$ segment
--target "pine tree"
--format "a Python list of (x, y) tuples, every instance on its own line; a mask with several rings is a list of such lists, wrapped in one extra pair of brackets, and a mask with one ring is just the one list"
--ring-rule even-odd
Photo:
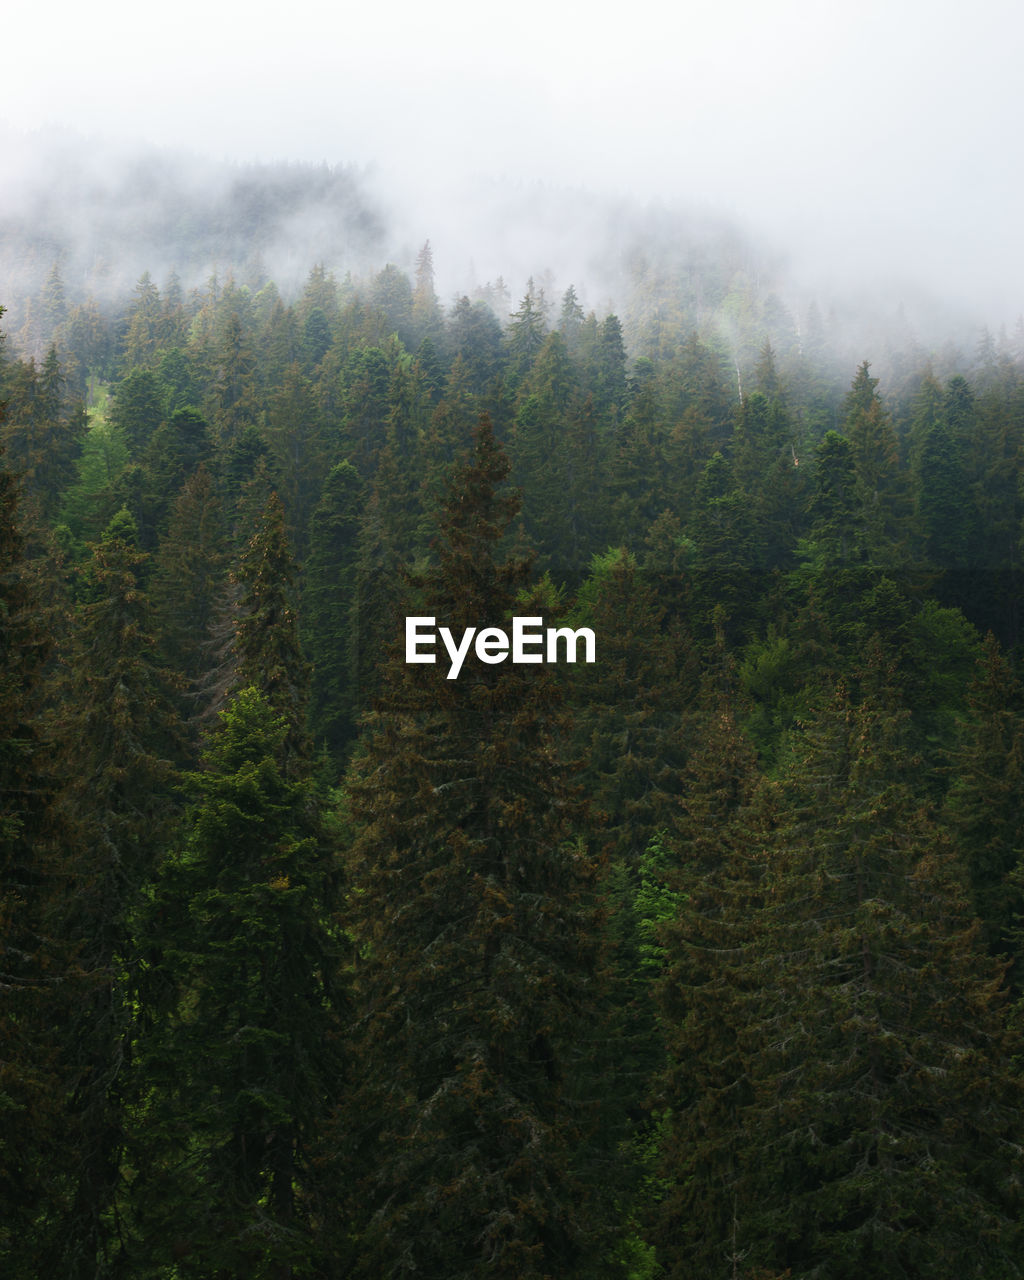
[(221, 444), (233, 444), (258, 420), (258, 403), (256, 382), (257, 364), (250, 335), (245, 327), (239, 310), (229, 308), (227, 301), (221, 301), (213, 349), (215, 374), (209, 398), (209, 416)]
[(244, 551), (234, 578), (242, 590), (234, 632), (235, 688), (259, 687), (276, 714), (284, 715), (289, 725), (289, 745), (300, 756), (309, 748), (305, 738), (305, 715), (309, 671), (301, 650), (294, 599), (295, 568), (285, 530), (283, 507), (276, 493), (271, 494), (262, 512), (256, 530)]
[(908, 535), (909, 495), (905, 476), (899, 467), (899, 448), (892, 421), (877, 390), (878, 380), (869, 376), (869, 364), (866, 360), (859, 367), (846, 400), (843, 432), (850, 442), (858, 495), (862, 511), (864, 548), (874, 562), (888, 568), (905, 563), (907, 556), (906, 544)]
[(58, 781), (52, 765), (52, 747), (40, 715), (53, 639), (46, 632), (24, 559), (24, 542), (18, 510), (20, 491), (13, 474), (0, 466), (0, 989), (3, 993), (0, 1038), (0, 1268), (11, 1277), (46, 1274), (53, 1257), (47, 1253), (52, 1227), (64, 1210), (62, 1175), (78, 1160), (77, 1133), (67, 1122), (62, 1103), (74, 1082), (61, 1057), (64, 1026), (79, 991), (68, 943), (53, 926), (53, 910), (63, 894), (58, 852), (63, 835), (54, 804)]
[(572, 562), (566, 498), (570, 461), (567, 449), (567, 421), (574, 396), (574, 371), (562, 335), (557, 331), (547, 336), (528, 375), (522, 380), (512, 440), (513, 477), (523, 493), (523, 521), (527, 536), (540, 550), (542, 565), (552, 564), (578, 571), (584, 566)]
[[(585, 1023), (596, 997), (595, 921), (588, 900), (594, 868), (578, 840), (581, 814), (556, 750), (561, 715), (549, 669), (525, 665), (474, 665), (449, 682), (444, 666), (407, 665), (397, 651), (386, 667), (386, 693), (371, 719), (348, 781), (355, 826), (353, 927), (365, 957), (360, 978), (364, 1017), (359, 1057), (363, 1080), (357, 1096), (365, 1160), (362, 1274), (379, 1278), (421, 1273), (456, 1279), (483, 1274), (528, 1278), (600, 1274), (600, 1221), (576, 1160), (589, 1125), (579, 1091), (587, 1056)], [(472, 461), (454, 479), (442, 520), (437, 564), (421, 585), (416, 605), (450, 627), (506, 625), (527, 570), (522, 562), (501, 560), (496, 549), (515, 507), (499, 490), (509, 469), (485, 418), (476, 433)], [(600, 1153), (586, 1153), (592, 1176), (600, 1167)]]
[(211, 630), (227, 564), (227, 541), (222, 508), (214, 492), (211, 476), (203, 464), (184, 483), (173, 504), (168, 530), (155, 556), (151, 592), (155, 623), (163, 651), (173, 669), (194, 686), (210, 664)]
[(681, 792), (673, 818), (661, 839), (662, 859), (656, 870), (664, 919), (650, 930), (661, 954), (650, 955), (664, 1054), (650, 1088), (651, 1106), (662, 1121), (656, 1160), (662, 1194), (650, 1208), (659, 1259), (672, 1278), (726, 1276), (725, 1263), (745, 1166), (755, 1157), (746, 1128), (753, 1095), (744, 1039), (762, 995), (755, 956), (765, 910), (766, 839), (771, 811), (760, 794), (753, 752), (739, 728), (730, 672), (721, 652), (719, 635), (718, 670), (710, 666), (701, 683), (699, 704), (688, 725), (693, 749), (680, 778)]
[(609, 314), (598, 326), (597, 343), (593, 353), (593, 392), (595, 407), (602, 421), (614, 427), (623, 409), (626, 399), (627, 388), (625, 348), (620, 321), (615, 314)]
[(0, 440), (6, 452), (6, 465), (21, 476), (27, 494), (39, 500), (46, 515), (56, 510), (62, 493), (74, 478), (74, 465), (87, 429), (87, 419), (83, 406), (67, 394), (67, 382), (55, 349), (51, 347), (41, 367), (33, 361), (18, 362), (3, 371), (3, 390), (7, 405)]
[[(949, 753), (951, 783), (943, 815), (954, 833), (967, 870), (974, 908), (981, 922), (983, 941), (994, 954), (1011, 954), (1011, 941), (1024, 915), (1024, 890), (1018, 869), (1024, 862), (1024, 726), (1021, 721), (1022, 703), (1021, 688), (995, 638), (989, 633), (970, 693), (970, 714), (960, 744)], [(1014, 945), (1014, 983), (1021, 986), (1019, 947)]]
[(503, 369), (504, 360), (502, 327), (492, 311), (481, 301), (472, 302), (464, 296), (457, 300), (452, 312), (449, 329), (449, 338), (453, 354), (462, 357), (469, 372), (471, 390), (478, 394), (486, 390)]
[[(741, 1034), (748, 1097), (741, 1114), (744, 1142), (731, 1184), (736, 1224), (728, 1236), (755, 1263), (797, 1279), (958, 1275), (992, 1279), (1021, 1275), (1019, 1214), (1021, 1090), (1009, 1067), (1013, 1046), (1005, 1035), (1000, 970), (979, 952), (959, 864), (927, 808), (911, 790), (904, 738), (906, 718), (881, 650), (872, 646), (853, 701), (842, 688), (794, 747), (780, 793), (782, 817), (767, 872), (762, 927), (743, 970), (760, 990)], [(718, 1228), (719, 1253), (729, 1242)]]
[(147, 271), (140, 278), (136, 285), (132, 304), (123, 341), (123, 363), (126, 370), (153, 368), (157, 349), (162, 335), (162, 308), (159, 290)]
[(738, 631), (749, 618), (759, 578), (755, 573), (755, 529), (752, 504), (736, 484), (731, 464), (717, 451), (707, 463), (697, 489), (696, 499), (687, 532), (695, 547), (692, 606), (694, 613), (694, 629), (710, 629), (712, 618), (718, 609), (724, 609), (731, 629)]
[(582, 774), (613, 863), (634, 869), (649, 840), (668, 822), (686, 753), (683, 720), (693, 696), (693, 661), (688, 634), (668, 619), (664, 600), (675, 584), (640, 569), (634, 556), (619, 548), (593, 559), (590, 576), (581, 585), (573, 613), (574, 625), (589, 625), (601, 639), (600, 662), (593, 668), (577, 668), (572, 681), (575, 706), (574, 751), (583, 762)]
[(528, 280), (527, 289), (518, 309), (510, 318), (505, 337), (508, 356), (509, 376), (515, 387), (531, 368), (541, 349), (548, 333), (543, 290), (537, 290), (532, 277)]
[(568, 348), (572, 351), (576, 349), (586, 314), (580, 303), (579, 298), (574, 285), (570, 284), (563, 294), (559, 314), (558, 330), (565, 341)]
[(338, 885), (337, 861), (321, 823), (308, 771), (296, 770), (291, 742), (301, 727), (276, 711), (261, 689), (246, 687), (234, 696), (205, 745), (201, 770), (185, 777), (192, 800), (184, 847), (165, 861), (149, 915), (149, 1002), (156, 1014), (140, 1039), (141, 1104), (131, 1150), (136, 1172), (131, 1196), (135, 1258), (158, 1274), (204, 1277), (241, 1276), (264, 1280), (345, 1274), (346, 1228), (339, 1216), (344, 1159), (320, 1142), (344, 1086), (344, 1005), (337, 939), (331, 927)]
[(328, 448), (311, 384), (296, 362), (285, 371), (281, 383), (270, 395), (267, 417), (266, 436), (276, 456), (276, 474), (280, 476), (282, 500), (288, 516), (289, 539), (299, 556), (303, 555), (309, 519), (328, 463)]
[(355, 469), (346, 461), (332, 468), (311, 519), (308, 556), (302, 594), (302, 635), (311, 666), (310, 732), (315, 741), (324, 743), (334, 759), (339, 760), (355, 731), (357, 692), (353, 687), (354, 647), (354, 612), (357, 598), (356, 563), (363, 488)]
[(113, 390), (109, 413), (109, 422), (122, 432), (134, 459), (139, 461), (146, 446), (167, 415), (168, 390), (155, 373), (145, 368), (133, 368)]
[[(943, 390), (929, 370), (915, 399), (910, 432), (910, 472), (915, 511), (925, 554), (931, 565), (945, 574), (963, 574), (971, 541), (974, 515), (970, 499), (964, 442), (951, 427), (946, 417)], [(958, 582), (955, 576), (952, 584), (955, 592)]]
[(420, 348), (425, 341), (439, 341), (443, 334), (443, 317), (435, 291), (433, 253), (429, 240), (424, 243), (416, 259), (415, 281), (412, 300), (412, 324), (416, 345)]
[(75, 1280), (115, 1274), (121, 1244), (118, 1218), (123, 1172), (121, 1165), (125, 1119), (125, 1065), (132, 1037), (139, 982), (137, 912), (171, 827), (175, 768), (181, 758), (181, 741), (171, 685), (157, 658), (140, 576), (146, 557), (136, 549), (133, 521), (122, 511), (93, 549), (87, 572), (88, 601), (81, 607), (60, 698), (57, 730), (63, 742), (62, 767), (67, 780), (61, 802), (69, 835), (62, 855), (66, 894), (54, 918), (62, 935), (76, 943), (74, 959), (80, 975), (75, 1009), (63, 1028), (63, 1067), (73, 1082), (65, 1103), (65, 1122), (74, 1130), (79, 1148), (75, 1166), (65, 1171), (69, 1204), (63, 1219), (54, 1225), (53, 1264), (59, 1273)]

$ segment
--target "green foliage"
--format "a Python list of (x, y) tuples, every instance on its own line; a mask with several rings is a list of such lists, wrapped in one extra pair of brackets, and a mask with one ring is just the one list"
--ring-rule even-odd
[(353, 685), (357, 590), (356, 565), (363, 487), (355, 470), (347, 461), (333, 467), (325, 481), (321, 497), (311, 517), (308, 557), (302, 595), (302, 614), (304, 646), (312, 667), (311, 684), (310, 731), (315, 741), (323, 741), (336, 760), (353, 737), (358, 694)]
[[(466, 680), (446, 682), (442, 667), (409, 667), (396, 654), (388, 666), (386, 689), (348, 781), (354, 823), (352, 925), (365, 957), (359, 980), (365, 1014), (357, 1051), (362, 1078), (356, 1101), (364, 1126), (360, 1275), (396, 1276), (415, 1269), (455, 1278), (487, 1272), (496, 1276), (596, 1275), (603, 1235), (598, 1189), (578, 1161), (597, 1119), (584, 1104), (589, 1011), (594, 1009), (596, 970), (591, 861), (576, 833), (580, 816), (557, 747), (560, 720), (554, 684), (543, 667), (477, 664)], [(457, 629), (507, 618), (525, 578), (524, 563), (500, 559), (495, 550), (515, 509), (512, 499), (498, 492), (509, 466), (483, 419), (471, 462), (455, 477), (443, 515), (437, 565), (422, 585), (423, 605)]]
[(182, 487), (172, 506), (168, 528), (156, 555), (151, 589), (155, 620), (163, 650), (172, 667), (190, 682), (197, 682), (211, 665), (211, 650), (214, 644), (213, 627), (228, 558), (222, 505), (217, 499), (209, 472), (201, 465)]
[(83, 541), (94, 541), (111, 514), (113, 487), (127, 464), (129, 456), (127, 444), (122, 431), (100, 418), (91, 422), (83, 443), (81, 455), (76, 461), (77, 479), (64, 494), (60, 520), (67, 525), (76, 539)]
[[(429, 243), (408, 274), (393, 264), (362, 280), (314, 266), (304, 284), (268, 282), (257, 251), (268, 226), (291, 216), (296, 175), (260, 191), (244, 175), (228, 205), (245, 233), (244, 266), (187, 293), (174, 275), (102, 311), (47, 249), (16, 338), (34, 360), (0, 348), (6, 464), (22, 481), (0, 471), (0, 965), (5, 1024), (0, 1066), (0, 1267), (14, 1276), (438, 1275), (709, 1277), (1016, 1275), (1019, 1106), (997, 963), (1020, 988), (1020, 656), (1024, 347), (989, 335), (974, 358), (938, 346), (931, 362), (901, 339), (852, 374), (837, 319), (812, 308), (798, 326), (734, 236), (696, 250), (629, 253), (621, 315), (586, 313), (573, 287), (552, 310), (533, 280), (517, 308), (500, 278), (441, 310)], [(469, 661), (459, 679), (400, 661), (403, 613), (431, 613), (449, 627), (504, 625), (515, 611), (595, 629), (599, 661), (560, 670)], [(343, 225), (346, 183), (326, 170), (316, 181)], [(188, 219), (173, 200), (160, 252), (175, 255)], [(200, 257), (230, 263), (233, 237), (218, 236)], [(171, 785), (176, 766), (188, 770), (186, 818)], [(350, 1010), (341, 974), (351, 962), (359, 1006)], [(357, 933), (358, 960), (348, 962), (342, 919)], [(182, 743), (179, 713), (206, 742)]]
[(9, 1276), (44, 1274), (50, 1262), (55, 1229), (66, 1207), (61, 1176), (81, 1158), (78, 1129), (68, 1123), (64, 1103), (75, 1079), (61, 1053), (78, 994), (72, 944), (54, 925), (54, 907), (62, 900), (61, 847), (69, 833), (61, 827), (55, 803), (60, 780), (52, 764), (53, 743), (39, 716), (53, 643), (45, 628), (43, 611), (25, 561), (25, 540), (19, 517), (20, 488), (11, 473), (0, 465), (0, 988), (3, 992), (0, 1033), (0, 1267)]
[(244, 551), (234, 577), (242, 590), (235, 635), (236, 684), (241, 688), (251, 685), (261, 689), (274, 709), (288, 718), (291, 749), (304, 752), (304, 722), (308, 683), (308, 667), (301, 651), (293, 595), (294, 565), (285, 530), (283, 505), (273, 492), (262, 511), (257, 529)]
[(112, 390), (108, 419), (112, 426), (122, 434), (133, 457), (138, 459), (159, 425), (163, 422), (167, 414), (168, 389), (156, 374), (146, 368), (133, 368)]
[(732, 1184), (739, 1246), (771, 1270), (789, 1268), (793, 1276), (931, 1274), (952, 1269), (976, 1276), (1010, 1276), (1017, 1273), (1016, 1153), (1011, 1138), (1020, 1103), (1018, 1083), (1011, 1075), (1000, 1009), (999, 975), (978, 953), (957, 862), (930, 815), (910, 790), (902, 740), (906, 719), (894, 689), (883, 679), (853, 707), (842, 690), (808, 731), (783, 787), (787, 817), (780, 830), (762, 934), (751, 955), (762, 989), (740, 1043), (751, 1087), (740, 1115), (747, 1144)]
[(150, 1266), (175, 1267), (182, 1276), (234, 1274), (269, 1278), (340, 1265), (345, 1228), (323, 1204), (338, 1205), (337, 1158), (321, 1144), (320, 1127), (339, 1097), (345, 1070), (340, 1038), (344, 1008), (337, 940), (329, 924), (337, 895), (338, 865), (317, 819), (310, 779), (295, 775), (290, 759), (290, 726), (259, 690), (245, 687), (230, 702), (204, 749), (201, 770), (185, 778), (193, 803), (187, 820), (188, 842), (164, 864), (148, 918), (151, 956), (148, 982), (161, 1011), (141, 1040), (143, 1121), (134, 1138), (133, 1221), (138, 1255)]
[(664, 845), (665, 833), (661, 832), (652, 838), (640, 859), (638, 869), (638, 886), (633, 897), (639, 937), (638, 952), (641, 969), (656, 974), (663, 968), (666, 952), (660, 940), (662, 927), (677, 917), (680, 905), (680, 893), (669, 885), (666, 871), (670, 864), (670, 856)]
[(122, 510), (93, 548), (86, 568), (87, 600), (80, 607), (59, 690), (61, 771), (66, 780), (59, 806), (68, 835), (61, 850), (62, 895), (53, 910), (51, 928), (73, 945), (76, 999), (63, 1024), (61, 1069), (69, 1083), (62, 1099), (63, 1119), (76, 1138), (76, 1159), (62, 1174), (67, 1208), (51, 1226), (54, 1269), (76, 1279), (108, 1273), (123, 1247), (114, 1227), (122, 1188), (126, 1087), (123, 1065), (130, 1052), (138, 1006), (139, 945), (135, 916), (169, 833), (173, 812), (172, 788), (183, 748), (170, 681), (157, 660), (146, 597), (139, 583), (146, 556), (135, 547), (133, 518)]
[(974, 908), (980, 920), (986, 945), (993, 953), (1012, 956), (1014, 985), (1020, 988), (1020, 927), (1024, 906), (1020, 869), (1024, 852), (1024, 730), (1021, 723), (1021, 688), (992, 634), (988, 634), (969, 691), (969, 706), (956, 745), (948, 751), (951, 781), (943, 815), (956, 837), (967, 873)]
[(87, 418), (82, 403), (68, 394), (67, 381), (55, 348), (51, 347), (42, 365), (38, 368), (34, 360), (1, 367), (0, 393), (5, 397), (5, 412), (0, 427), (0, 445), (5, 450), (7, 467), (21, 476), (27, 493), (38, 500), (47, 514), (52, 514), (58, 506), (62, 494), (74, 477), (74, 467), (87, 427)]

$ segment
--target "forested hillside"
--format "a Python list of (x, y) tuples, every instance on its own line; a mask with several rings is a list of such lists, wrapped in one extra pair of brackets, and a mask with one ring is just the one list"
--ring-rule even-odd
[[(119, 295), (67, 284), (67, 259), (5, 228), (33, 262), (0, 363), (0, 867), (0, 1271), (10, 1279), (366, 1277), (755, 1280), (962, 1276), (1004, 1280), (1023, 1274), (1020, 1043), (1024, 702), (1020, 685), (1024, 344), (979, 332), (970, 350), (886, 334), (870, 361), (819, 307), (791, 314), (738, 242), (631, 258), (619, 312), (583, 306), (584, 281), (549, 295), (539, 274), (514, 298), (501, 281), (442, 301), (429, 243), (408, 272), (392, 264), (340, 275), (320, 264), (290, 293), (257, 261), (192, 284), (185, 262), (154, 261)], [(595, 632), (595, 663), (444, 665), (406, 663), (404, 619), (413, 614), (452, 628), (507, 627), (515, 614)], [(245, 239), (241, 186), (224, 216)], [(252, 204), (288, 203), (285, 176)]]

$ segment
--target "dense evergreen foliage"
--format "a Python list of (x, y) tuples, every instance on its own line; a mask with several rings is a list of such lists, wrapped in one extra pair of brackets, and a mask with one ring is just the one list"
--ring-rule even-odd
[[(795, 318), (732, 259), (637, 258), (621, 316), (588, 311), (572, 286), (555, 302), (535, 277), (517, 303), (501, 281), (443, 304), (426, 244), (408, 275), (395, 265), (341, 281), (317, 265), (300, 289), (282, 292), (257, 264), (193, 290), (145, 274), (119, 302), (66, 297), (59, 264), (40, 276), (14, 339), (0, 353), (0, 750), (0, 1269), (6, 1277), (228, 1277), (635, 1278), (1014, 1277), (1023, 1271), (1020, 1060), (1024, 781), (1021, 658), (1024, 347), (1002, 335), (969, 354), (907, 346), (847, 359), (817, 311)], [(596, 662), (555, 665), (467, 660), (461, 673), (404, 661), (405, 616), (433, 616), (456, 635), (527, 616), (596, 633)], [(240, 172), (222, 207), (236, 226), (285, 215), (300, 177), (283, 172), (262, 188)], [(344, 174), (322, 173), (323, 200), (352, 196)], [(371, 242), (373, 221), (352, 202), (349, 213)]]

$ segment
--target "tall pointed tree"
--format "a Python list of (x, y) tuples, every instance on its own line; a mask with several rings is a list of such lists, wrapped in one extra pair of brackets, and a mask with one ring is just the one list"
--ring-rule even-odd
[(344, 999), (337, 935), (329, 923), (337, 905), (338, 864), (319, 817), (309, 769), (296, 769), (292, 741), (301, 727), (278, 712), (259, 688), (239, 689), (206, 742), (201, 770), (185, 777), (192, 800), (184, 846), (166, 860), (149, 915), (149, 1002), (154, 1015), (138, 1046), (142, 1095), (133, 1145), (132, 1227), (134, 1257), (146, 1273), (284, 1280), (302, 1275), (342, 1275), (348, 1242), (338, 1181), (346, 1163), (320, 1141), (337, 1106), (344, 1079)]
[(182, 746), (171, 684), (157, 654), (140, 577), (146, 556), (136, 549), (133, 521), (122, 511), (93, 549), (86, 577), (87, 602), (81, 607), (60, 693), (57, 727), (63, 746), (61, 762), (66, 779), (62, 805), (69, 832), (62, 869), (68, 891), (56, 918), (62, 935), (76, 942), (75, 960), (79, 973), (79, 1001), (63, 1030), (65, 1068), (74, 1081), (66, 1101), (66, 1122), (76, 1130), (80, 1149), (77, 1165), (67, 1171), (69, 1207), (55, 1234), (53, 1265), (59, 1273), (74, 1279), (113, 1274), (121, 1244), (118, 1224), (125, 1118), (125, 1070), (137, 1007), (139, 964), (137, 913), (169, 834), (174, 808), (172, 788)]
[(19, 512), (20, 488), (13, 474), (0, 464), (0, 992), (0, 1271), (13, 1277), (45, 1274), (53, 1267), (54, 1224), (58, 1224), (65, 1205), (65, 1173), (79, 1159), (78, 1130), (68, 1123), (64, 1102), (75, 1080), (62, 1052), (65, 1025), (79, 994), (68, 940), (53, 925), (54, 906), (61, 902), (64, 880), (59, 855), (62, 834), (55, 810), (57, 779), (52, 760), (52, 744), (43, 727), (41, 711), (52, 647), (26, 567)]
[[(757, 993), (738, 1036), (747, 1093), (739, 1119), (743, 1134), (729, 1183), (733, 1223), (719, 1221), (718, 1257), (729, 1247), (772, 1275), (789, 1273), (794, 1279), (960, 1275), (991, 1279), (1020, 1276), (1020, 1158), (1021, 1086), (1010, 1067), (1014, 1045), (1006, 1035), (1000, 970), (978, 948), (961, 869), (947, 840), (909, 784), (905, 714), (880, 647), (871, 644), (854, 699), (842, 686), (794, 746), (779, 792), (781, 822), (770, 847), (760, 924), (741, 966)], [(676, 1275), (720, 1275), (721, 1262), (702, 1271), (676, 1269)]]
[(729, 674), (709, 669), (701, 683), (699, 706), (689, 722), (694, 751), (680, 775), (681, 793), (671, 824), (662, 838), (661, 902), (676, 909), (649, 926), (662, 960), (655, 987), (664, 1056), (650, 1085), (652, 1105), (663, 1118), (657, 1157), (661, 1195), (651, 1209), (653, 1236), (668, 1276), (724, 1276), (742, 1171), (752, 1156), (746, 1129), (753, 1088), (743, 1040), (761, 996), (755, 953), (765, 912), (766, 834), (771, 812), (759, 794), (754, 753), (739, 727)]
[(244, 552), (235, 577), (242, 590), (235, 636), (236, 688), (252, 686), (261, 689), (274, 711), (287, 717), (292, 747), (297, 751), (306, 750), (304, 723), (309, 671), (301, 650), (293, 593), (295, 568), (286, 534), (283, 507), (276, 493), (272, 493), (264, 508), (257, 527)]
[(1011, 938), (1017, 936), (1024, 911), (1024, 886), (1019, 869), (1024, 865), (1024, 730), (1021, 688), (995, 638), (989, 633), (969, 696), (970, 713), (959, 744), (949, 753), (952, 779), (943, 814), (955, 834), (968, 874), (973, 906), (981, 922), (983, 940), (995, 955), (1013, 953), (1012, 979), (1019, 989), (1024, 979), (1019, 940), (1011, 949)]
[[(580, 1087), (588, 1054), (587, 1018), (596, 997), (595, 922), (590, 897), (593, 867), (579, 840), (581, 814), (557, 750), (561, 716), (554, 682), (546, 666), (472, 661), (457, 680), (447, 680), (445, 664), (407, 665), (397, 648), (386, 669), (387, 686), (348, 781), (355, 829), (353, 927), (365, 957), (360, 980), (364, 1012), (358, 1109), (365, 1135), (361, 1274), (378, 1278), (428, 1273), (458, 1280), (482, 1274), (527, 1278), (600, 1275), (601, 1212), (577, 1162), (590, 1126)], [(486, 419), (481, 419), (470, 463), (455, 476), (441, 522), (438, 563), (419, 586), (416, 608), (454, 630), (507, 624), (528, 571), (522, 562), (503, 559), (497, 547), (516, 505), (499, 491), (509, 468)], [(590, 1151), (591, 1175), (603, 1167)]]
[(356, 566), (363, 487), (356, 471), (348, 461), (337, 464), (327, 476), (319, 503), (313, 511), (309, 536), (309, 549), (302, 595), (302, 629), (305, 650), (312, 666), (310, 728), (315, 741), (322, 741), (337, 760), (354, 735), (356, 706), (354, 613), (357, 595)]

